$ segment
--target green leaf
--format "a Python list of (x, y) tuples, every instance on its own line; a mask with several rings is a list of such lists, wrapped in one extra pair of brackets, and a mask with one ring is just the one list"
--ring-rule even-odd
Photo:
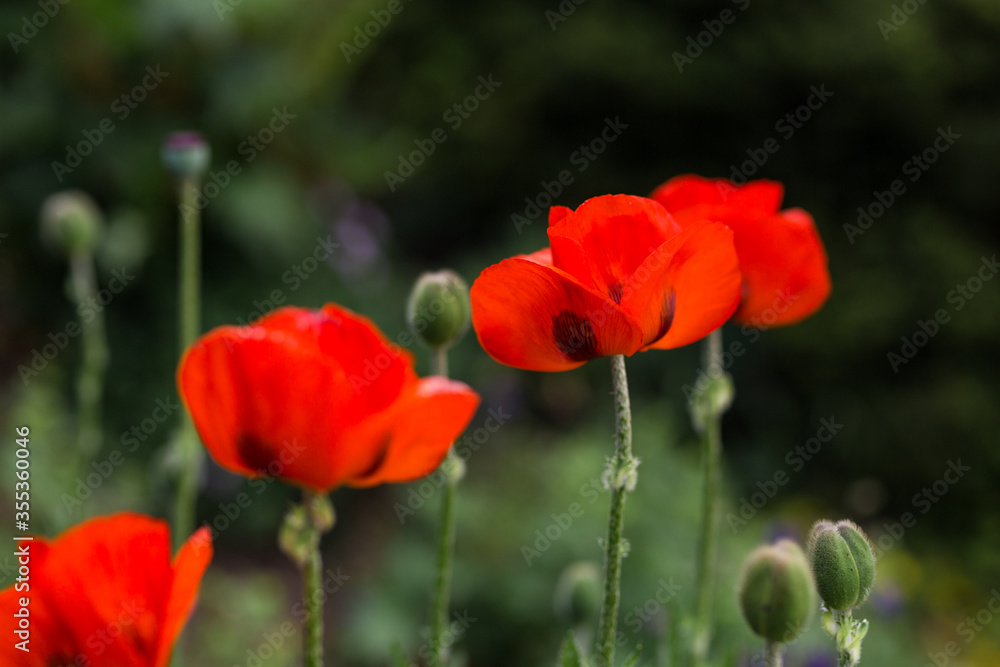
[(639, 661), (642, 648), (642, 644), (638, 644), (635, 648), (633, 652), (626, 660), (622, 667), (635, 667)]
[(570, 631), (567, 636), (562, 645), (557, 662), (557, 667), (588, 667), (588, 663), (585, 657), (581, 652), (576, 640), (574, 632)]

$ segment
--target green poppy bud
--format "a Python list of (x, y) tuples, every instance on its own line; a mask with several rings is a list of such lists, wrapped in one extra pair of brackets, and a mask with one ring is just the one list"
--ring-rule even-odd
[(200, 178), (208, 169), (211, 157), (211, 151), (209, 145), (201, 134), (194, 132), (175, 132), (167, 137), (163, 145), (161, 155), (164, 165), (175, 175), (182, 178)]
[(68, 255), (93, 252), (102, 236), (103, 218), (96, 204), (89, 195), (81, 191), (72, 190), (58, 193), (47, 198), (43, 204), (41, 212), (41, 231), (44, 242), (51, 247), (64, 252)]
[(413, 333), (432, 349), (437, 349), (449, 346), (458, 340), (468, 328), (471, 312), (468, 289), (464, 280), (450, 269), (436, 272), (423, 274), (416, 283), (410, 295), (407, 306), (407, 322)]
[(835, 523), (823, 520), (816, 523), (811, 531), (809, 543), (809, 558), (820, 595), (828, 609), (844, 611), (863, 604), (868, 599), (875, 577), (875, 559), (874, 552), (866, 535), (855, 523), (845, 520)]
[(808, 623), (816, 604), (815, 588), (805, 554), (797, 544), (789, 540), (782, 540), (774, 545), (760, 546), (750, 554), (744, 562), (738, 588), (739, 603), (744, 617), (753, 632), (772, 643), (789, 643), (800, 635)]
[(602, 572), (596, 563), (581, 560), (570, 565), (562, 572), (556, 585), (554, 604), (557, 617), (575, 626), (582, 623), (588, 622), (597, 617), (602, 601)]

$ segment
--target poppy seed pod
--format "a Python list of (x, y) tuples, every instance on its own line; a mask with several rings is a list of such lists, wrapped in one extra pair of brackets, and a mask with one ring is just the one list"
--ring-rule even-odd
[(753, 632), (770, 642), (783, 644), (794, 640), (805, 628), (816, 605), (814, 585), (805, 555), (797, 544), (789, 540), (782, 540), (775, 544), (758, 547), (744, 561), (738, 588), (739, 603), (744, 617)]
[(55, 194), (46, 199), (41, 209), (41, 231), (44, 242), (50, 246), (71, 255), (91, 252), (95, 249), (102, 234), (103, 223), (101, 214), (96, 204), (89, 195), (76, 189)]
[(413, 333), (432, 349), (448, 347), (458, 340), (467, 330), (470, 319), (470, 308), (468, 286), (462, 278), (450, 269), (436, 272), (423, 274), (415, 284), (407, 303), (407, 322)]
[(211, 151), (209, 145), (201, 134), (194, 132), (176, 132), (168, 136), (163, 145), (161, 155), (164, 165), (175, 175), (182, 178), (197, 178), (203, 175), (208, 169), (211, 157)]
[(867, 536), (855, 523), (845, 520), (835, 523), (823, 520), (814, 524), (810, 536), (808, 548), (809, 559), (820, 595), (828, 609), (842, 611), (861, 605), (866, 601), (875, 578), (875, 556)]

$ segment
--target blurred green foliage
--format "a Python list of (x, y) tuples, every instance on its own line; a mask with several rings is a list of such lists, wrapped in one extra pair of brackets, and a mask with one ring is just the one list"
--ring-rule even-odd
[[(383, 0), (68, 2), (25, 42), (0, 47), (0, 373), (0, 424), (33, 426), (36, 529), (51, 535), (86, 516), (129, 508), (165, 516), (170, 500), (166, 446), (179, 420), (151, 421), (157, 400), (176, 401), (176, 211), (172, 182), (159, 163), (160, 142), (171, 130), (196, 129), (213, 147), (204, 229), (205, 326), (244, 321), (283, 302), (313, 307), (334, 300), (371, 316), (393, 339), (405, 330), (404, 301), (413, 279), (423, 270), (452, 266), (471, 283), (483, 266), (545, 245), (544, 214), (518, 229), (511, 216), (526, 216), (564, 169), (573, 176), (553, 202), (574, 207), (590, 196), (613, 192), (644, 194), (679, 172), (728, 177), (736, 168), (786, 184), (786, 204), (811, 211), (827, 244), (835, 292), (820, 314), (795, 327), (756, 334), (729, 327), (724, 335), (747, 349), (731, 366), (738, 397), (724, 424), (727, 512), (733, 515), (781, 469), (791, 478), (736, 534), (722, 521), (722, 579), (716, 585), (721, 650), (748, 656), (760, 647), (738, 619), (732, 588), (738, 564), (757, 542), (788, 532), (799, 536), (819, 516), (851, 517), (888, 546), (868, 614), (873, 626), (864, 648), (871, 664), (913, 664), (956, 640), (968, 665), (997, 665), (1000, 627), (988, 625), (966, 644), (957, 623), (984, 607), (1000, 574), (998, 335), (1000, 331), (1000, 281), (988, 281), (970, 298), (954, 296), (998, 250), (1000, 122), (1000, 5), (993, 0), (750, 2), (472, 3), (403, 0), (392, 15)], [(558, 576), (571, 562), (600, 560), (604, 494), (529, 568), (520, 552), (601, 473), (612, 429), (606, 362), (554, 376), (498, 367), (469, 336), (451, 352), (452, 373), (514, 416), (473, 455), (461, 492), (454, 610), (476, 617), (455, 648), (476, 666), (552, 664), (566, 628), (552, 610)], [(326, 544), (326, 558), (351, 578), (329, 601), (331, 664), (384, 665), (394, 639), (416, 659), (428, 614), (437, 496), (401, 525), (394, 509), (420, 484), (334, 494), (340, 522)], [(681, 636), (692, 604), (694, 535), (699, 495), (696, 446), (685, 416), (683, 387), (697, 380), (697, 345), (676, 352), (639, 354), (628, 362), (637, 419), (636, 452), (643, 461), (636, 498), (628, 508), (623, 617), (673, 577)], [(92, 193), (112, 221), (100, 257), (99, 285), (122, 269), (136, 278), (105, 307), (112, 354), (105, 405), (105, 455), (121, 449), (125, 463), (70, 512), (63, 500), (97, 465), (73, 455), (73, 374), (80, 361), (77, 338), (26, 383), (18, 369), (77, 316), (65, 294), (66, 266), (43, 248), (36, 221), (44, 197), (71, 186)], [(274, 530), (293, 493), (275, 483), (217, 537), (217, 555), (182, 647), (182, 665), (243, 664), (290, 615), (299, 584), (274, 545)], [(198, 518), (212, 523), (246, 483), (212, 466), (205, 477)], [(941, 308), (949, 320), (895, 373), (889, 361)], [(445, 137), (402, 184), (387, 178), (440, 128)], [(961, 136), (924, 171), (906, 166), (948, 128)], [(823, 417), (844, 427), (808, 461), (793, 451), (816, 434)], [(592, 160), (579, 157), (608, 118), (628, 126)], [(629, 642), (642, 642), (652, 659), (668, 615), (660, 608)], [(4, 33), (21, 34), (35, 3), (0, 5)], [(814, 86), (834, 94), (796, 127), (786, 117), (806, 103)], [(831, 650), (816, 627), (791, 653), (787, 665), (805, 664), (806, 647)], [(958, 459), (972, 470), (938, 497), (932, 485)], [(906, 188), (879, 216), (873, 206), (898, 178)], [(298, 636), (266, 664), (296, 664)], [(469, 112), (481, 76), (500, 84)], [(874, 222), (858, 236), (843, 225), (858, 225), (859, 207), (870, 211)], [(736, 17), (715, 37), (708, 30), (726, 9)], [(899, 538), (891, 531), (907, 511), (917, 519)], [(770, 137), (779, 150), (753, 163)], [(318, 263), (324, 241), (340, 246)], [(144, 435), (130, 452), (134, 426)], [(13, 437), (0, 444), (9, 461)], [(935, 501), (914, 497), (929, 487)]]

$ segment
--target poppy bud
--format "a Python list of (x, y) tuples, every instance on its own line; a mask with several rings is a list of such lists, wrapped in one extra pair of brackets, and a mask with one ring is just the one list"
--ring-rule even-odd
[(587, 561), (581, 561), (569, 565), (561, 574), (557, 584), (554, 599), (554, 606), (557, 617), (575, 626), (589, 621), (597, 617), (602, 601), (601, 571), (595, 563)]
[(866, 601), (875, 578), (875, 559), (873, 550), (864, 532), (855, 523), (844, 520), (835, 524), (825, 520), (816, 522), (811, 531), (808, 548), (809, 558), (820, 595), (828, 609), (842, 611), (861, 605)]
[(805, 555), (797, 544), (789, 540), (782, 540), (774, 545), (760, 546), (750, 554), (744, 562), (738, 588), (739, 603), (744, 617), (751, 629), (757, 634), (772, 643), (789, 643), (800, 635), (808, 622), (815, 607), (815, 589)]
[(458, 340), (467, 329), (470, 318), (470, 308), (468, 288), (464, 280), (450, 269), (436, 272), (423, 274), (416, 283), (410, 295), (407, 306), (407, 322), (414, 334), (430, 347), (436, 349), (449, 346)]
[(201, 134), (191, 131), (186, 132), (175, 132), (168, 136), (163, 145), (161, 155), (164, 165), (177, 176), (183, 178), (199, 178), (206, 172), (209, 166), (211, 155), (210, 147)]
[(46, 199), (41, 209), (41, 229), (43, 240), (52, 247), (64, 251), (68, 255), (91, 252), (95, 249), (102, 234), (103, 218), (97, 206), (90, 196), (81, 191), (72, 190), (54, 194)]

